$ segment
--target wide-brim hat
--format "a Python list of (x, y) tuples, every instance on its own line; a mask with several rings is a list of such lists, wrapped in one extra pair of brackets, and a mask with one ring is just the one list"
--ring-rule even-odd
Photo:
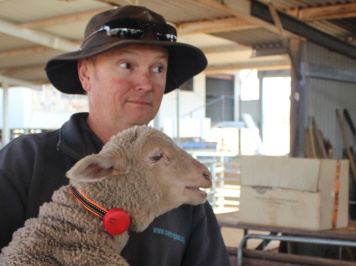
[[(49, 81), (61, 92), (69, 94), (85, 94), (78, 76), (77, 67), (77, 63), (78, 59), (88, 58), (118, 47), (128, 45), (138, 45), (159, 46), (166, 47), (169, 52), (166, 87), (165, 94), (180, 87), (183, 83), (202, 71), (207, 67), (207, 60), (203, 52), (198, 48), (188, 44), (176, 42), (176, 35), (174, 27), (169, 25), (162, 16), (144, 7), (138, 6), (122, 6), (124, 7), (114, 9), (97, 14), (90, 20), (85, 30), (83, 42), (79, 50), (54, 57), (47, 62), (45, 68)], [(141, 30), (137, 37), (135, 29), (130, 30), (132, 23)]]

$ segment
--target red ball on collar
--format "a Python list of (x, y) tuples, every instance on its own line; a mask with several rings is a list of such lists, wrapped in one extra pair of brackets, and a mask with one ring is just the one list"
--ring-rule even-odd
[(127, 230), (130, 226), (131, 221), (129, 215), (123, 210), (118, 208), (114, 208), (107, 211), (103, 218), (103, 225), (107, 232), (113, 235), (117, 235), (121, 234)]

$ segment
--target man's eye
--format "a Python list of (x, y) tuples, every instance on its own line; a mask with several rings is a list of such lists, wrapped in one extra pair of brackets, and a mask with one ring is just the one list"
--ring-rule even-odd
[(158, 66), (153, 69), (155, 71), (153, 72), (160, 73), (163, 71), (163, 67), (162, 66)]
[(128, 63), (122, 63), (121, 62), (120, 67), (128, 69), (132, 66)]
[(161, 152), (157, 152), (159, 153), (156, 153), (150, 157), (151, 160), (156, 162), (160, 160), (163, 156), (163, 153)]

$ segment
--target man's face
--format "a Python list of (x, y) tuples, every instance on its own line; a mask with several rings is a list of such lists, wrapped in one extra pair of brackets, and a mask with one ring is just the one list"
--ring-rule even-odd
[(87, 92), (89, 99), (89, 108), (90, 112), (88, 122), (96, 134), (98, 129), (108, 131), (112, 135), (126, 128), (139, 124), (148, 124), (155, 116), (158, 111), (165, 90), (168, 61), (168, 50), (162, 47), (140, 46), (124, 46), (99, 55), (94, 58), (81, 60), (78, 65), (78, 71), (83, 87)]

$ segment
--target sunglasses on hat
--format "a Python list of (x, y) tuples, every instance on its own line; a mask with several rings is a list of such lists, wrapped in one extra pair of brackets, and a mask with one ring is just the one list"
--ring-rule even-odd
[(103, 26), (97, 30), (88, 35), (84, 40), (81, 46), (82, 48), (90, 38), (94, 35), (102, 31), (106, 31), (107, 36), (111, 36), (116, 37), (130, 39), (139, 39), (143, 38), (148, 31), (152, 32), (157, 40), (160, 41), (176, 42), (177, 38), (177, 34), (176, 29), (172, 26), (168, 24), (164, 23), (154, 23), (136, 19), (117, 19), (119, 20), (114, 20), (107, 23)]

